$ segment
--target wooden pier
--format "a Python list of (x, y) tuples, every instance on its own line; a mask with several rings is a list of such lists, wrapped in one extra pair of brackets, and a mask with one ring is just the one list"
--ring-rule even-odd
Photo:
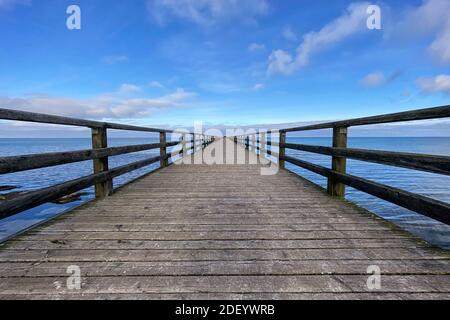
[[(123, 148), (106, 148), (106, 135), (101, 139), (94, 135), (96, 150), (68, 154), (0, 158), (0, 174), (89, 159), (96, 161), (94, 175), (28, 194), (18, 200), (0, 203), (0, 215), (6, 217), (61, 195), (96, 184), (97, 199), (56, 218), (0, 245), (0, 299), (450, 299), (450, 252), (436, 248), (363, 209), (342, 199), (343, 185), (361, 183), (341, 171), (346, 169), (342, 157), (361, 156), (361, 150), (345, 149), (341, 138), (333, 148), (314, 150), (334, 156), (333, 170), (321, 172), (330, 178), (328, 192), (282, 167), (285, 161), (309, 166), (301, 160), (296, 160), (285, 155), (284, 148), (312, 148), (307, 146), (287, 145), (285, 139), (286, 130), (281, 132), (278, 144), (280, 170), (274, 175), (262, 175), (261, 170), (274, 164), (266, 160), (266, 147), (277, 143), (267, 141), (265, 135), (250, 135), (222, 139), (209, 137), (194, 138), (190, 148), (184, 134), (181, 153), (184, 159), (214, 154), (219, 147), (225, 149), (224, 158), (245, 154), (245, 163), (221, 164), (183, 164), (181, 159), (171, 165), (166, 148), (172, 145), (161, 132), (161, 144)], [(112, 178), (130, 170), (126, 167), (109, 169), (107, 156), (148, 149), (160, 147), (160, 156), (132, 167), (142, 167), (160, 160), (161, 168), (113, 192)], [(449, 157), (430, 157), (428, 162), (416, 155), (402, 162), (401, 166), (426, 166), (426, 170), (449, 174)], [(448, 219), (448, 204), (419, 196), (417, 210), (442, 221)], [(81, 290), (69, 289), (66, 284), (71, 265), (81, 270)], [(381, 271), (380, 288), (374, 288), (367, 284), (375, 267)], [(409, 193), (397, 193), (392, 202), (404, 202)], [(391, 154), (385, 154), (376, 161), (392, 162)], [(369, 185), (366, 192), (378, 192), (379, 185)], [(89, 123), (91, 128), (106, 127), (110, 124)], [(367, 153), (363, 155), (369, 162), (377, 157)], [(386, 189), (385, 197), (395, 191)], [(335, 135), (344, 131), (335, 129)], [(60, 123), (62, 119), (50, 118)], [(444, 111), (450, 114), (449, 106)]]

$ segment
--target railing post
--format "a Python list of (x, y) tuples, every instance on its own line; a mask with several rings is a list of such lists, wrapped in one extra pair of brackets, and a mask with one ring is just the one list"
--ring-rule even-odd
[(262, 155), (265, 159), (266, 155), (267, 148), (266, 145), (266, 132), (261, 132), (260, 135), (259, 140), (260, 140), (259, 144), (260, 148), (260, 155)]
[(253, 150), (256, 154), (257, 152), (257, 146), (256, 139), (257, 141), (256, 134), (255, 134), (253, 135), (252, 136)]
[(286, 132), (282, 131), (280, 131), (279, 136), (279, 167), (280, 169), (284, 169), (285, 167), (285, 161), (283, 158), (285, 155), (285, 149), (284, 145), (286, 142)]
[(182, 157), (188, 156), (187, 155), (187, 136), (188, 135), (184, 134), (182, 136)]
[[(107, 148), (107, 128), (92, 128), (92, 149), (98, 149)], [(95, 192), (96, 198), (103, 198), (108, 196), (112, 194), (113, 189), (113, 185), (112, 178), (106, 181), (95, 185)], [(103, 157), (105, 158), (93, 159), (94, 174), (96, 174), (107, 171), (109, 170), (108, 157)]]
[[(333, 127), (333, 148), (347, 148), (347, 135), (348, 131), (347, 127)], [(345, 185), (341, 183), (336, 182), (333, 178), (328, 178), (328, 185), (327, 189), (329, 195), (337, 197), (344, 198), (345, 196)], [(346, 173), (346, 157), (340, 157), (332, 156), (332, 170), (341, 173)]]
[(164, 132), (160, 132), (160, 145), (161, 143), (160, 152), (160, 167), (163, 168), (168, 166), (168, 160), (166, 157), (167, 153), (166, 140), (166, 133)]

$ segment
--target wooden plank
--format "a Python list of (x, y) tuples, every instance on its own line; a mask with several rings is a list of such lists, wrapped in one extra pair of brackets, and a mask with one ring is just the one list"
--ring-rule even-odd
[(125, 240), (84, 240), (80, 239), (74, 240), (61, 239), (36, 241), (32, 240), (13, 240), (9, 241), (9, 248), (28, 250), (40, 250), (45, 249), (49, 250), (60, 249), (100, 249), (123, 250), (131, 250), (135, 249), (150, 250), (156, 249), (163, 250), (177, 250), (186, 249), (193, 250), (216, 249), (249, 249), (258, 250), (271, 249), (276, 250), (302, 248), (307, 249), (315, 249), (319, 248), (323, 249), (358, 248), (391, 248), (418, 247), (418, 244), (412, 244), (410, 239), (396, 238), (380, 239), (360, 238), (355, 239), (315, 239), (293, 240), (254, 240), (250, 239), (240, 240), (216, 240), (212, 239), (200, 240)]
[(125, 293), (105, 294), (94, 293), (96, 294), (76, 293), (69, 294), (39, 294), (29, 293), (22, 295), (18, 294), (4, 295), (5, 300), (59, 300), (63, 299), (72, 300), (160, 300), (237, 300), (235, 301), (248, 300), (252, 301), (259, 300), (292, 300), (296, 301), (303, 300), (391, 300), (450, 300), (450, 294), (446, 293), (427, 293), (423, 292), (419, 293), (409, 292), (411, 293), (378, 292), (364, 293), (366, 292), (350, 293), (259, 293), (159, 293), (142, 293), (138, 295)]
[(333, 230), (321, 231), (237, 231), (180, 231), (172, 232), (158, 231), (146, 232), (138, 231), (128, 232), (121, 229), (110, 232), (97, 231), (79, 232), (70, 231), (68, 232), (54, 232), (48, 231), (30, 232), (27, 238), (31, 241), (45, 240), (50, 241), (62, 239), (67, 240), (75, 240), (79, 239), (88, 240), (151, 240), (155, 241), (162, 240), (168, 241), (177, 240), (271, 240), (302, 240), (319, 239), (323, 240), (334, 239), (400, 239), (408, 237), (401, 234), (392, 234), (392, 230), (369, 230), (361, 231), (357, 230), (345, 231), (337, 231)]
[[(367, 275), (347, 275), (343, 276), (327, 275), (316, 276), (312, 275), (298, 276), (270, 276), (262, 275), (260, 276), (169, 276), (141, 277), (132, 276), (110, 277), (91, 277), (83, 278), (80, 293), (94, 294), (101, 293), (107, 294), (124, 293), (132, 294), (151, 293), (195, 293), (199, 292), (222, 293), (281, 293), (348, 292), (371, 292), (367, 287)], [(399, 292), (450, 293), (450, 283), (447, 275), (385, 275), (383, 283), (379, 292)], [(0, 283), (0, 294), (27, 294), (32, 292), (36, 294), (73, 294), (72, 290), (67, 289), (65, 285), (67, 277), (44, 277), (40, 278), (4, 278)]]
[[(174, 165), (159, 171), (122, 188), (107, 199), (94, 201), (34, 230), (0, 245), (0, 298), (31, 299), (42, 297), (47, 299), (120, 298), (140, 299), (218, 297), (314, 298), (343, 299), (347, 298), (378, 299), (428, 298), (433, 299), (444, 298), (449, 295), (450, 252), (437, 249), (365, 211), (340, 200), (329, 197), (321, 190), (284, 169), (274, 176), (260, 176), (261, 165)], [(66, 271), (69, 265), (79, 265), (82, 273), (82, 290), (76, 293), (65, 289)], [(382, 292), (369, 292), (366, 287), (368, 265), (378, 265), (382, 271)], [(254, 153), (247, 153), (245, 158), (254, 157)]]
[[(376, 223), (370, 222), (364, 223), (322, 224), (273, 224), (269, 225), (263, 224), (226, 224), (222, 225), (210, 224), (192, 224), (188, 225), (182, 224), (161, 224), (133, 222), (132, 223), (116, 224), (116, 221), (91, 223), (87, 222), (78, 222), (70, 223), (65, 221), (63, 222), (56, 222), (49, 226), (42, 228), (42, 232), (95, 232), (100, 231), (104, 232), (111, 231), (134, 232), (150, 232), (154, 231), (169, 232), (195, 231), (199, 232), (218, 231), (310, 231), (330, 230), (343, 231), (349, 231), (356, 230), (360, 231), (377, 230), (386, 230), (386, 227)], [(37, 233), (40, 231), (33, 231)]]
[[(367, 268), (371, 265), (378, 265), (383, 275), (450, 275), (450, 268), (443, 260), (428, 261), (420, 260), (372, 260), (368, 261), (356, 260), (274, 260), (268, 261), (238, 260), (231, 263), (224, 261), (186, 261), (176, 262), (172, 261), (160, 262), (76, 262), (83, 277), (116, 277), (124, 275), (131, 276), (168, 276), (172, 275), (189, 276), (214, 275), (323, 275), (367, 275)], [(0, 262), (0, 278), (35, 277), (63, 277), (67, 275), (67, 263), (63, 262), (22, 263)]]
[(450, 261), (449, 253), (444, 251), (426, 247), (400, 245), (396, 247), (392, 246), (372, 247), (362, 243), (357, 247), (348, 242), (345, 247), (339, 248), (335, 245), (328, 248), (318, 248), (272, 249), (268, 248), (260, 249), (247, 249), (243, 248), (231, 249), (227, 248), (205, 249), (169, 249), (165, 248), (155, 249), (114, 249), (110, 248), (104, 249), (97, 248), (91, 249), (85, 248), (79, 249), (71, 248), (70, 245), (60, 249), (31, 249), (25, 250), (11, 246), (7, 246), (0, 251), (0, 257), (2, 262), (31, 262), (35, 263), (46, 262), (62, 262), (66, 263), (91, 262), (117, 262), (182, 261), (240, 261), (245, 260), (262, 261), (282, 260), (286, 261), (309, 260), (361, 260), (369, 263), (373, 260), (395, 260), (428, 261), (441, 260), (448, 265)]

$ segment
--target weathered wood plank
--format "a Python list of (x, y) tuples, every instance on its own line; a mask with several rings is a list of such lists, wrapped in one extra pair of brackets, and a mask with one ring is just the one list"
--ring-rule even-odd
[(137, 131), (158, 133), (161, 132), (174, 132), (170, 130), (128, 125), (114, 123), (94, 121), (74, 118), (58, 116), (46, 114), (37, 113), (15, 110), (0, 108), (0, 119), (39, 123), (54, 124), (70, 126), (86, 127), (91, 128), (105, 128), (120, 130)]
[[(104, 148), (72, 151), (24, 155), (5, 157), (0, 157), (0, 174), (4, 174), (42, 168), (47, 167), (83, 161), (108, 157), (149, 150), (156, 149), (162, 146), (158, 143), (154, 144), (146, 144), (127, 146)], [(166, 144), (167, 147), (176, 146), (178, 142), (171, 142)]]
[[(260, 176), (261, 165), (239, 165), (174, 165), (161, 170), (119, 190), (107, 199), (92, 202), (34, 230), (0, 245), (0, 298), (27, 299), (42, 297), (49, 299), (120, 298), (144, 299), (179, 298), (280, 298), (366, 299), (445, 298), (449, 296), (450, 253), (437, 249), (365, 211), (340, 200), (329, 197), (322, 191), (304, 180), (284, 170), (273, 176)], [(78, 264), (82, 273), (82, 290), (78, 293), (65, 289), (66, 267)], [(366, 286), (368, 265), (378, 265), (382, 271), (382, 291), (370, 293)]]
[(9, 244), (14, 246), (14, 248), (26, 250), (35, 249), (61, 249), (65, 248), (80, 249), (115, 249), (119, 250), (134, 249), (159, 249), (163, 250), (178, 249), (282, 249), (307, 248), (305, 249), (324, 248), (398, 248), (409, 246), (420, 246), (417, 244), (413, 244), (407, 239), (394, 237), (382, 239), (359, 238), (353, 239), (315, 239), (293, 240), (254, 240), (250, 239), (238, 240), (216, 240), (212, 239), (204, 240), (130, 240), (126, 239), (122, 240), (70, 240), (66, 239), (44, 240), (39, 241), (31, 240), (12, 240)]
[(166, 241), (179, 240), (272, 240), (300, 240), (319, 239), (323, 240), (334, 239), (408, 239), (407, 235), (398, 234), (394, 234), (389, 230), (371, 230), (361, 231), (357, 230), (345, 231), (182, 231), (168, 232), (160, 231), (146, 232), (138, 231), (128, 232), (120, 229), (110, 232), (104, 232), (100, 231), (76, 232), (71, 231), (67, 232), (48, 232), (43, 231), (35, 232), (30, 232), (26, 239), (30, 241), (37, 241), (41, 240), (48, 241), (52, 241), (61, 239), (68, 240), (76, 240), (80, 239), (87, 240), (150, 240), (155, 241), (162, 240)]
[[(266, 261), (239, 260), (235, 261), (195, 261), (177, 262), (173, 261), (163, 262), (76, 262), (83, 277), (94, 277), (98, 276), (109, 277), (126, 275), (131, 276), (173, 276), (177, 275), (188, 276), (215, 275), (319, 275), (325, 274), (342, 275), (366, 275), (368, 266), (373, 265), (379, 266), (383, 275), (412, 275), (416, 274), (425, 275), (450, 275), (450, 269), (446, 261), (438, 260), (431, 261), (427, 260), (368, 260), (272, 260)], [(0, 263), (0, 278), (25, 277), (63, 277), (67, 275), (68, 264), (63, 262), (19, 263)]]
[(76, 249), (72, 248), (24, 250), (19, 248), (0, 250), (0, 257), (2, 262), (63, 262), (67, 263), (78, 262), (137, 262), (160, 261), (233, 261), (249, 260), (254, 261), (291, 260), (363, 260), (369, 262), (373, 260), (424, 260), (428, 261), (439, 260), (446, 260), (447, 265), (450, 261), (450, 254), (437, 250), (420, 247), (375, 247), (365, 246), (358, 247), (348, 246), (343, 248), (331, 247), (333, 248), (273, 249), (268, 248), (262, 249), (220, 249), (168, 249), (164, 248), (154, 249)]
[(283, 129), (283, 131), (288, 132), (300, 131), (317, 130), (338, 127), (346, 127), (367, 125), (398, 122), (409, 121), (433, 119), (444, 118), (450, 117), (450, 104), (445, 106), (422, 109), (403, 112), (367, 117), (333, 122), (324, 123), (306, 126)]
[[(199, 292), (222, 293), (255, 293), (268, 292), (281, 293), (348, 292), (370, 292), (366, 285), (367, 281), (367, 275), (331, 275), (279, 276), (261, 275), (257, 276), (181, 276), (169, 277), (165, 276), (143, 277), (130, 276), (112, 277), (88, 277), (82, 278), (82, 293), (92, 294), (103, 293), (107, 294), (124, 293), (131, 294), (154, 293), (195, 293)], [(401, 292), (450, 293), (450, 283), (447, 275), (385, 275), (382, 287), (378, 292)], [(29, 293), (40, 294), (73, 294), (73, 290), (65, 288), (66, 277), (43, 277), (41, 278), (4, 278), (0, 283), (0, 294), (25, 294)]]
[(59, 300), (63, 299), (72, 300), (239, 300), (315, 300), (407, 300), (450, 300), (450, 293), (410, 293), (397, 293), (375, 292), (368, 293), (362, 292), (356, 293), (162, 293), (158, 293), (124, 294), (119, 293), (113, 294), (89, 294), (83, 293), (61, 294), (39, 294), (29, 293), (22, 295), (18, 294), (4, 295), (3, 297), (8, 300)]
[(323, 146), (296, 144), (284, 144), (283, 147), (290, 149), (316, 153), (325, 155), (345, 157), (353, 159), (366, 161), (381, 164), (419, 170), (434, 173), (450, 175), (450, 157), (446, 156), (398, 152), (388, 151), (346, 148), (333, 147), (333, 148)]

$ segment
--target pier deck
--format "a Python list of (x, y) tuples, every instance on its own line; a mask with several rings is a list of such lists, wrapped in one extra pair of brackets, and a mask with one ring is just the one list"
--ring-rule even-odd
[[(101, 298), (162, 299), (359, 299), (425, 299), (450, 298), (450, 253), (435, 248), (350, 203), (331, 197), (309, 182), (284, 169), (274, 176), (260, 175), (261, 165), (238, 165), (173, 165), (157, 171), (116, 191), (111, 197), (93, 201), (33, 230), (12, 239), (0, 247), (0, 298), (32, 299), (37, 298), (64, 299)], [(82, 290), (69, 290), (66, 286), (68, 266), (78, 266), (81, 272)], [(381, 269), (381, 289), (369, 290), (367, 286), (367, 270), (373, 264)], [(246, 151), (248, 157), (255, 157), (254, 153)]]

